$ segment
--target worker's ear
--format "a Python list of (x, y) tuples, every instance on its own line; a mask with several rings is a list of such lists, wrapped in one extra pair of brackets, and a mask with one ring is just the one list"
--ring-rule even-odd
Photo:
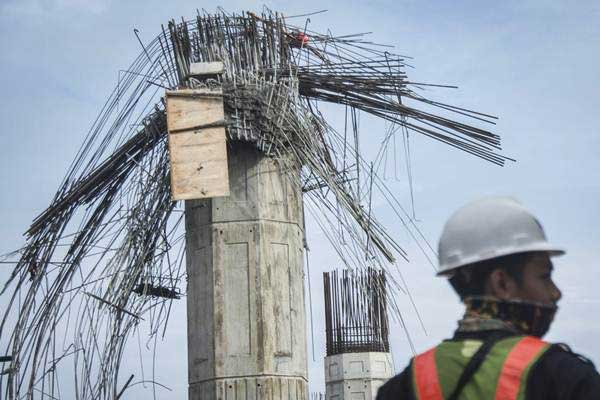
[(498, 268), (493, 270), (489, 276), (486, 286), (486, 294), (504, 300), (515, 299), (518, 295), (518, 284), (506, 271), (500, 268)]

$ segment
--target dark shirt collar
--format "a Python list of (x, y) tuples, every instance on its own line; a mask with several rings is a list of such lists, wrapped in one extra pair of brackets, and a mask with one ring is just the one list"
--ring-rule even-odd
[(456, 330), (451, 340), (478, 340), (485, 341), (489, 338), (493, 336), (497, 338), (505, 338), (513, 336), (520, 335), (518, 333), (512, 330), (504, 329), (498, 329), (494, 330), (468, 331)]

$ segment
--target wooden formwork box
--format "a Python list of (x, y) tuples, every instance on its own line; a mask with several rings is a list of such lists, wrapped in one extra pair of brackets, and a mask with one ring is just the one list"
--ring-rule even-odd
[(173, 200), (183, 200), (198, 199), (222, 196), (230, 196), (223, 98), (222, 89), (181, 89), (183, 90), (166, 91), (168, 141), (171, 171), (171, 191)]

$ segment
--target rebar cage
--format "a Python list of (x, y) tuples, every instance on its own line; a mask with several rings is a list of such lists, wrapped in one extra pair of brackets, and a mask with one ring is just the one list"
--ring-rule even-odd
[(344, 353), (369, 352), (389, 352), (389, 337), (386, 294), (386, 279), (384, 270), (368, 268), (360, 271), (347, 269), (340, 272), (335, 270), (323, 273), (325, 300), (326, 343), (326, 352), (328, 356)]

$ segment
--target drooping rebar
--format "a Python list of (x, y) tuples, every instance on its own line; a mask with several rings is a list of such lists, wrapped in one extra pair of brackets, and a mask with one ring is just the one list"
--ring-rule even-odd
[[(188, 21), (170, 22), (147, 44), (123, 74), (94, 122), (55, 196), (29, 227), (25, 246), (1, 260), (16, 265), (1, 292), (5, 306), (0, 324), (0, 342), (5, 348), (0, 373), (0, 398), (46, 398), (115, 399), (137, 384), (129, 371), (120, 371), (124, 350), (132, 334), (142, 331), (149, 341), (165, 334), (173, 300), (185, 295), (183, 209), (171, 199), (164, 94), (165, 89), (221, 87), (227, 118), (225, 122), (228, 141), (246, 141), (279, 162), (286, 171), (300, 171), (304, 203), (345, 266), (361, 270), (365, 259), (379, 268), (379, 278), (365, 278), (371, 284), (386, 279), (382, 271), (408, 255), (385, 226), (402, 225), (427, 257), (433, 253), (414, 221), (385, 182), (387, 154), (395, 151), (395, 136), (402, 135), (407, 155), (409, 132), (424, 135), (498, 165), (509, 159), (500, 154), (500, 136), (481, 127), (493, 125), (495, 117), (425, 98), (419, 92), (426, 84), (409, 80), (404, 70), (405, 59), (363, 39), (363, 34), (339, 36), (309, 31), (304, 23), (294, 27), (284, 15), (266, 10), (261, 14), (203, 13)], [(342, 330), (344, 320), (336, 320), (330, 331), (342, 349), (387, 348), (387, 320), (382, 319), (384, 310), (374, 308), (363, 331)], [(368, 161), (360, 149), (359, 122), (361, 113), (383, 119), (389, 124), (376, 159)], [(342, 106), (346, 116), (344, 130), (335, 130), (318, 106), (324, 102)], [(225, 70), (221, 76), (203, 78), (192, 75), (192, 63), (222, 61)], [(378, 304), (396, 312), (391, 292), (378, 292)], [(391, 208), (384, 223), (371, 202), (379, 199)], [(74, 393), (61, 392), (58, 385), (69, 377)], [(355, 314), (350, 304), (338, 309), (346, 319)], [(377, 138), (369, 131), (369, 142)], [(365, 307), (364, 298), (356, 306)]]

